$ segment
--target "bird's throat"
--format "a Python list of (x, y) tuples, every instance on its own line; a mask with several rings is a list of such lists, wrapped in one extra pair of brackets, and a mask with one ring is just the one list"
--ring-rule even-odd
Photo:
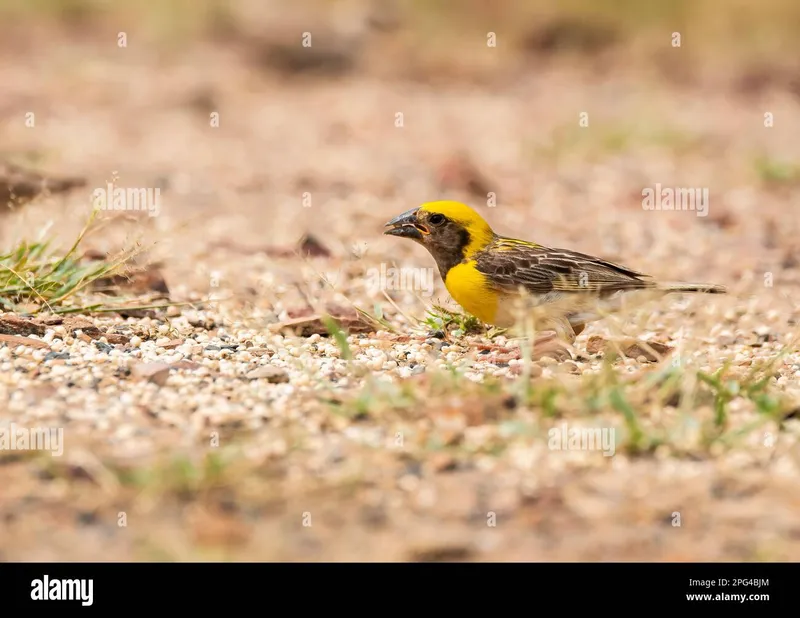
[(437, 265), (441, 276), (444, 282), (451, 269), (465, 261), (469, 256), (468, 250), (472, 240), (468, 231), (464, 229), (460, 229), (457, 236), (447, 239), (428, 248)]

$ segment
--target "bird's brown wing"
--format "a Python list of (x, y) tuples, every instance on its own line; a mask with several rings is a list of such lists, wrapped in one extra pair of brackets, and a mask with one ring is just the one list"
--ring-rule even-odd
[(595, 257), (568, 250), (549, 248), (522, 241), (501, 238), (475, 257), (477, 270), (487, 276), (492, 287), (499, 291), (515, 291), (522, 287), (532, 294), (543, 294), (554, 292), (608, 294), (622, 290), (651, 289), (656, 283), (647, 275)]

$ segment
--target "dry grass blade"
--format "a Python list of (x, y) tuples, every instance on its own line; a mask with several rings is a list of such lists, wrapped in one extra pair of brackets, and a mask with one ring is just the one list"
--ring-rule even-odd
[(133, 257), (140, 252), (141, 247), (126, 250), (110, 261), (83, 262), (77, 250), (89, 230), (95, 216), (92, 216), (69, 250), (62, 254), (53, 249), (51, 240), (31, 243), (24, 240), (10, 250), (0, 254), (0, 302), (5, 310), (14, 311), (23, 310), (34, 313), (46, 308), (50, 311), (57, 312), (56, 308), (66, 304), (93, 282), (116, 274)]

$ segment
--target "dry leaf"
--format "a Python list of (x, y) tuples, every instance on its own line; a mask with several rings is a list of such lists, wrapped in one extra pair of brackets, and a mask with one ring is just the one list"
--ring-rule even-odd
[(274, 366), (262, 366), (250, 372), (245, 377), (252, 380), (265, 379), (270, 383), (285, 383), (289, 381), (289, 376), (285, 370)]
[(19, 345), (32, 347), (42, 349), (49, 349), (50, 345), (42, 341), (26, 337), (18, 336), (14, 335), (0, 334), (0, 343), (4, 343), (10, 346), (17, 346)]
[[(308, 309), (300, 309), (295, 311), (302, 315), (270, 326), (271, 332), (279, 332), (287, 329), (302, 337), (308, 337), (314, 334), (325, 336), (330, 334), (324, 322), (326, 315), (314, 314)], [(331, 304), (328, 308), (328, 315), (338, 323), (340, 328), (351, 334), (371, 333), (375, 331), (375, 326), (355, 310), (348, 310)]]
[(131, 372), (134, 376), (154, 383), (160, 386), (164, 386), (169, 376), (171, 368), (168, 364), (156, 362), (150, 363), (141, 363), (133, 366)]
[(46, 330), (45, 326), (32, 319), (23, 318), (13, 314), (5, 314), (0, 319), (0, 334), (27, 336), (33, 334), (39, 336), (43, 336)]

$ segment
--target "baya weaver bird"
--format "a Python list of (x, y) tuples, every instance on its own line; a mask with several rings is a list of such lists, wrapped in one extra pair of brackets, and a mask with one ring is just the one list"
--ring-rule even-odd
[(633, 291), (725, 293), (725, 287), (712, 284), (659, 282), (647, 275), (596, 257), (564, 249), (551, 248), (532, 242), (499, 236), (476, 211), (464, 204), (452, 201), (427, 202), (388, 221), (384, 234), (410, 239), (424, 246), (434, 258), (445, 286), (452, 297), (465, 311), (487, 324), (510, 329), (533, 314), (535, 330), (539, 332), (554, 331), (558, 338), (571, 344), (589, 322), (600, 319), (608, 312), (620, 308), (623, 297)]

